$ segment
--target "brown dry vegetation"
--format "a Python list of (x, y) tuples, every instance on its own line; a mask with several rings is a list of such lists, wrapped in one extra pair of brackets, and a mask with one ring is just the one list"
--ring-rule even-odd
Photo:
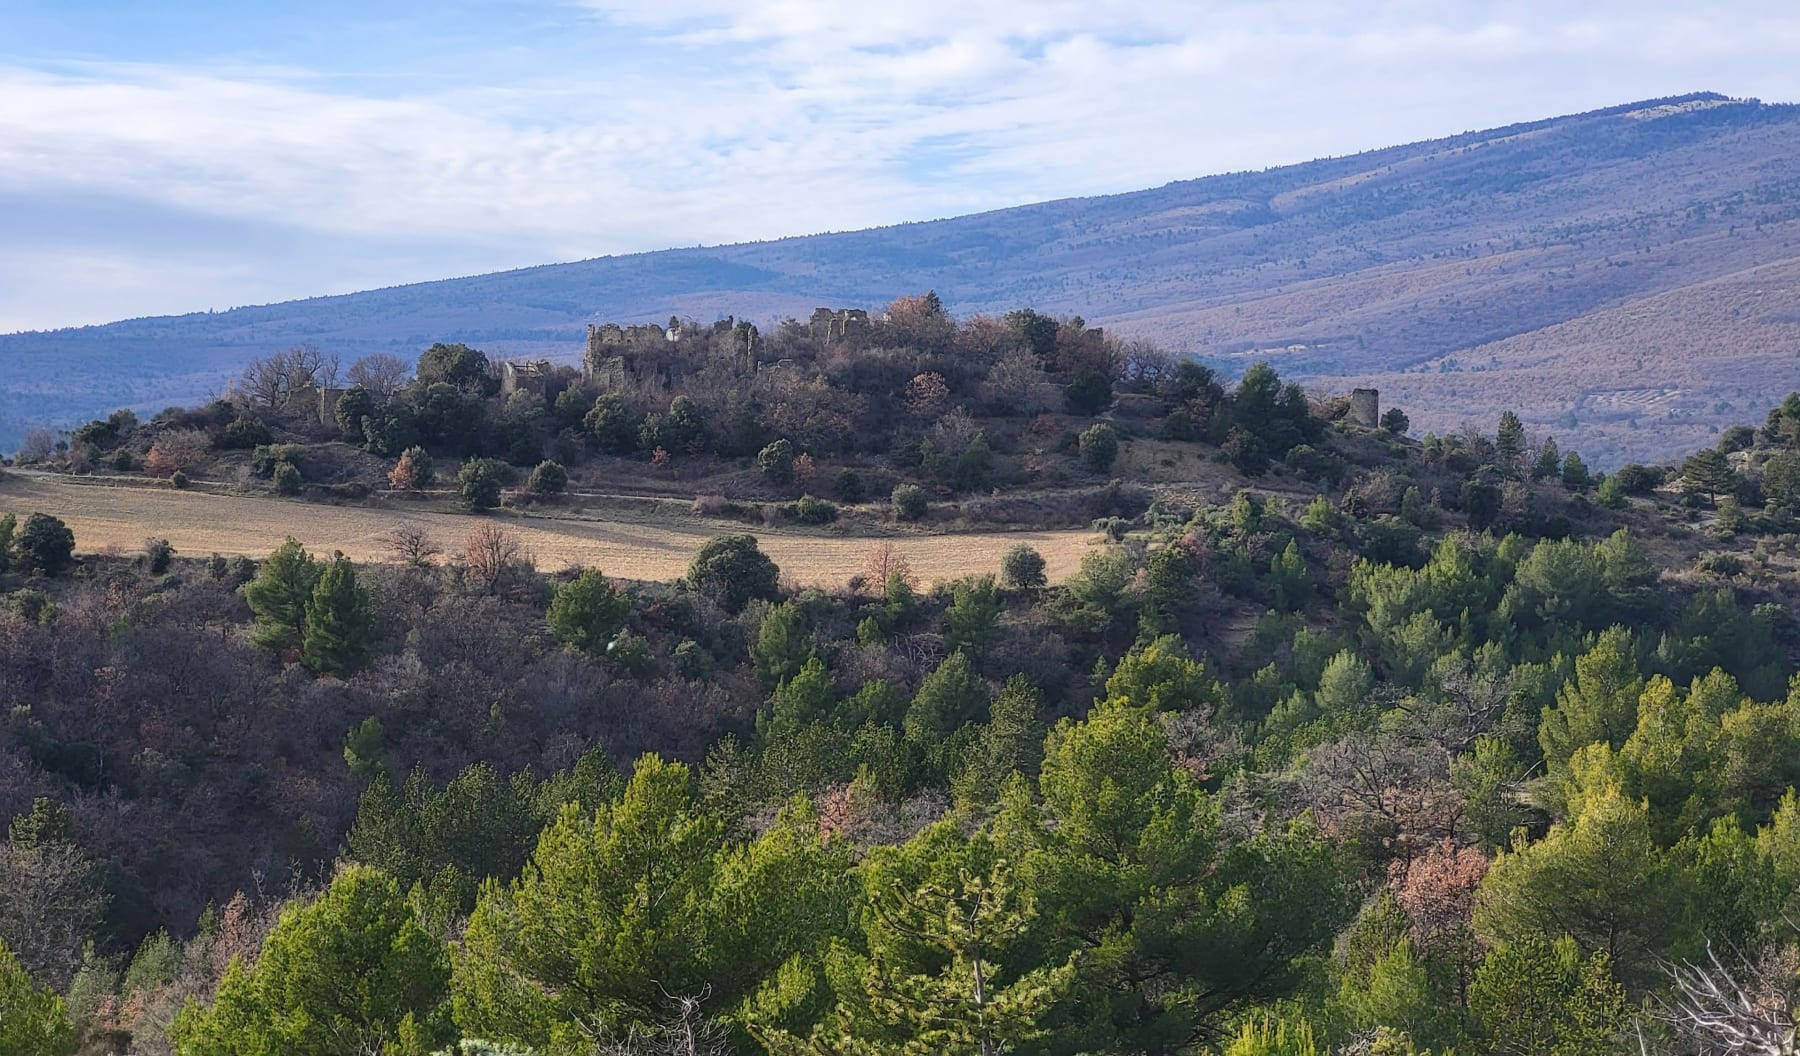
[[(158, 488), (85, 484), (13, 476), (0, 481), (0, 510), (49, 513), (63, 519), (75, 533), (78, 552), (134, 552), (148, 534), (168, 539), (180, 554), (265, 556), (290, 534), (316, 554), (340, 550), (354, 560), (377, 561), (391, 558), (390, 533), (403, 524), (419, 524), (448, 549), (459, 550), (472, 529), (485, 524), (502, 524), (545, 571), (577, 565), (597, 567), (613, 577), (641, 580), (672, 580), (684, 575), (693, 552), (710, 536), (745, 531), (741, 524), (672, 518), (659, 522), (586, 519), (569, 516), (487, 517), (437, 512), (400, 512)], [(1024, 542), (1043, 553), (1052, 583), (1072, 575), (1095, 536), (1082, 530), (1039, 532), (986, 532), (901, 536), (889, 540), (924, 582), (998, 571), (1002, 555), (1012, 546)], [(799, 584), (839, 586), (864, 570), (873, 538), (818, 535), (760, 528), (753, 533), (787, 579)]]

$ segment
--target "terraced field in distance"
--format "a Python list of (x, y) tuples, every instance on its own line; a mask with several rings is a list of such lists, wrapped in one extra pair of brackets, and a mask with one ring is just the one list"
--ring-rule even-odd
[(78, 553), (131, 553), (141, 548), (147, 536), (166, 537), (182, 556), (229, 555), (265, 556), (290, 534), (316, 554), (339, 550), (358, 561), (381, 561), (389, 556), (383, 537), (404, 522), (420, 524), (447, 550), (456, 550), (473, 527), (495, 522), (516, 535), (539, 569), (552, 572), (573, 565), (591, 566), (622, 579), (671, 581), (684, 575), (694, 550), (713, 535), (750, 531), (781, 568), (784, 578), (800, 585), (839, 587), (863, 569), (872, 546), (889, 540), (925, 583), (997, 571), (1004, 551), (1023, 541), (1043, 554), (1052, 583), (1071, 576), (1097, 537), (1089, 531), (985, 532), (898, 535), (880, 538), (757, 528), (702, 518), (635, 521), (539, 515), (482, 517), (444, 512), (399, 512), (237, 495), (70, 482), (13, 475), (0, 481), (0, 513), (44, 512), (61, 518), (73, 529)]

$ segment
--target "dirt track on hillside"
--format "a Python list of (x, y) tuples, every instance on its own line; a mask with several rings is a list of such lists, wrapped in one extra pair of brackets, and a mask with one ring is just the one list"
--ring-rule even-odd
[[(804, 533), (699, 520), (642, 521), (551, 516), (474, 515), (333, 506), (264, 497), (77, 483), (13, 475), (0, 481), (0, 512), (54, 514), (71, 526), (79, 553), (136, 552), (147, 537), (163, 536), (185, 557), (211, 554), (264, 556), (290, 534), (316, 554), (340, 550), (355, 560), (372, 561), (388, 558), (382, 537), (401, 522), (419, 523), (444, 547), (455, 550), (475, 524), (492, 521), (515, 533), (540, 568), (550, 572), (574, 564), (598, 567), (610, 576), (642, 580), (672, 580), (684, 574), (693, 552), (710, 536), (751, 531), (789, 580), (799, 584), (838, 586), (863, 568), (874, 538)], [(925, 582), (998, 571), (1003, 552), (1020, 541), (1043, 553), (1052, 583), (1068, 578), (1097, 537), (1090, 531), (992, 532), (894, 536), (891, 540)]]

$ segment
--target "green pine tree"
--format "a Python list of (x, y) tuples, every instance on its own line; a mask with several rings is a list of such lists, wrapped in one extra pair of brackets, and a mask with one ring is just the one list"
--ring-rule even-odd
[(392, 879), (372, 868), (357, 866), (343, 870), (318, 900), (285, 909), (252, 968), (234, 959), (209, 1007), (190, 1002), (170, 1030), (176, 1051), (185, 1056), (225, 1056), (425, 1051), (449, 1038), (445, 999), (449, 964), (444, 945), (421, 926), (404, 893)]
[(305, 629), (307, 608), (321, 575), (321, 567), (293, 537), (288, 537), (262, 565), (256, 578), (242, 588), (255, 619), (252, 641), (279, 653), (289, 653), (301, 647)]
[(343, 674), (361, 667), (373, 653), (375, 620), (367, 592), (357, 586), (353, 565), (338, 552), (320, 575), (305, 613), (302, 658), (307, 667), (317, 673)]
[(0, 941), (0, 1056), (71, 1056), (76, 1050), (76, 1037), (67, 1015), (63, 1000), (50, 990), (38, 988), (4, 941)]

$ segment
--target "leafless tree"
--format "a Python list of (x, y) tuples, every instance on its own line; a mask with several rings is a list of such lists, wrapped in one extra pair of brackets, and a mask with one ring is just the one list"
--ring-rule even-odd
[(1059, 391), (1042, 368), (1037, 356), (1027, 349), (1017, 349), (1006, 354), (989, 370), (982, 388), (983, 396), (993, 408), (1007, 414), (1030, 415), (1054, 409), (1059, 401)]
[(687, 995), (666, 997), (668, 1012), (655, 1025), (634, 1027), (621, 1034), (610, 1030), (602, 1031), (596, 1039), (596, 1056), (720, 1056), (731, 1051), (725, 1031), (717, 1021), (705, 1015), (702, 1006), (711, 991), (709, 986), (696, 996)]
[(430, 565), (433, 558), (442, 553), (443, 549), (421, 523), (408, 521), (399, 524), (383, 536), (382, 540), (393, 560), (410, 567), (422, 568)]
[(378, 400), (384, 401), (391, 398), (403, 388), (410, 374), (410, 367), (398, 357), (384, 353), (375, 353), (359, 359), (349, 367), (347, 377), (351, 385), (360, 385)]
[(463, 555), (467, 577), (473, 582), (481, 585), (487, 594), (497, 594), (514, 578), (521, 566), (528, 564), (530, 559), (514, 536), (492, 523), (484, 523), (475, 527), (466, 538)]
[(866, 587), (878, 595), (884, 594), (891, 576), (898, 574), (911, 587), (916, 590), (918, 586), (918, 580), (907, 558), (889, 541), (882, 541), (873, 545), (866, 555), (863, 576)]
[(1123, 355), (1123, 381), (1153, 391), (1174, 372), (1174, 357), (1166, 350), (1148, 341), (1142, 340), (1133, 340), (1125, 344)]
[(1795, 1056), (1800, 1050), (1796, 1037), (1794, 981), (1796, 977), (1793, 950), (1766, 955), (1757, 963), (1728, 965), (1709, 944), (1705, 964), (1687, 963), (1667, 966), (1675, 991), (1662, 1010), (1674, 1029), (1693, 1043), (1701, 1056)]
[(286, 409), (304, 394), (309, 394), (320, 386), (334, 383), (338, 370), (336, 354), (328, 355), (312, 345), (301, 345), (253, 362), (246, 367), (239, 384), (239, 393), (251, 406), (274, 410)]
[(0, 936), (35, 978), (64, 990), (81, 964), (84, 946), (99, 927), (107, 902), (91, 861), (75, 844), (58, 840), (34, 846), (0, 843)]
[(56, 435), (52, 430), (45, 428), (37, 428), (26, 433), (16, 453), (16, 461), (21, 464), (41, 462), (49, 458), (54, 450)]

